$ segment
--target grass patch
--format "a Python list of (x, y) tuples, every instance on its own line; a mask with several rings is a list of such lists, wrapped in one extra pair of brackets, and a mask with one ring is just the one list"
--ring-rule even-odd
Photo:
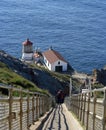
[(0, 62), (0, 83), (5, 83), (3, 84), (11, 85), (17, 88), (21, 88), (26, 89), (30, 91), (37, 92), (41, 92), (45, 94), (48, 94), (48, 91), (47, 90), (43, 90), (37, 87), (35, 84), (28, 80), (17, 74), (7, 67), (7, 65), (3, 64), (5, 63)]
[(68, 74), (63, 73), (53, 72), (49, 70), (43, 66), (31, 65), (32, 66), (35, 68), (48, 73), (49, 74), (53, 77), (62, 82), (69, 82), (70, 80), (70, 75)]

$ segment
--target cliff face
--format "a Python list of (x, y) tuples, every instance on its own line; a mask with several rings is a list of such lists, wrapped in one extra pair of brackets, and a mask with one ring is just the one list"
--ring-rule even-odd
[(31, 81), (39, 87), (39, 88), (46, 89), (52, 94), (54, 95), (55, 94), (57, 90), (62, 89), (68, 84), (63, 81), (59, 81), (56, 77), (52, 76), (51, 75), (49, 72), (42, 69), (38, 69), (34, 67), (32, 67), (29, 65), (23, 62), (16, 58), (15, 58), (8, 54), (3, 51), (0, 51), (0, 61), (6, 64), (11, 70), (25, 78)]
[(0, 61), (4, 63), (11, 69), (18, 74), (29, 80), (33, 79), (31, 78), (33, 77), (29, 74), (33, 73), (32, 69), (30, 67), (29, 68), (27, 64), (25, 64), (18, 59), (14, 57), (12, 57), (12, 56), (8, 54), (3, 51), (0, 51)]
[(97, 69), (93, 70), (93, 77), (94, 83), (103, 83), (101, 84), (106, 85), (106, 68), (104, 68), (100, 70)]

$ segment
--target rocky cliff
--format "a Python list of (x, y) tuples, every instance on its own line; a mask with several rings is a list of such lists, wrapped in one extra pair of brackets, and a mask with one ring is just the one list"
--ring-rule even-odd
[(104, 68), (99, 70), (97, 69), (93, 70), (93, 82), (96, 83), (103, 83), (101, 84), (106, 85), (106, 67), (104, 67)]
[(3, 51), (0, 51), (0, 62), (2, 62), (6, 64), (11, 70), (19, 75), (20, 75), (28, 80), (29, 80), (35, 84), (40, 88), (48, 90), (50, 93), (55, 94), (56, 91), (60, 89), (65, 89), (63, 88), (69, 85), (69, 80), (70, 76), (68, 75), (59, 74), (50, 72), (44, 68), (35, 67), (35, 66), (29, 64), (29, 65), (14, 57), (8, 54)]

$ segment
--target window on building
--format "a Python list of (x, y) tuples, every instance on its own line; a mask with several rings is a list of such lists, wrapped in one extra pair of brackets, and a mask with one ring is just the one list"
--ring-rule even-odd
[(45, 63), (47, 63), (47, 60), (45, 58)]
[(60, 64), (60, 61), (57, 63)]

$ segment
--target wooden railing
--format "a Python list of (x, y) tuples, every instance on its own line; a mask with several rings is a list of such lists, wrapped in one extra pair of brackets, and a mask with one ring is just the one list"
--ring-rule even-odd
[(95, 90), (84, 93), (78, 94), (77, 95), (73, 95), (70, 97), (66, 98), (65, 102), (67, 106), (77, 117), (85, 127), (86, 130), (106, 130), (106, 87), (102, 89), (95, 89)]
[(20, 89), (13, 88), (12, 86), (7, 86), (3, 84), (0, 84), (0, 93), (3, 89), (3, 93), (4, 92), (8, 94), (0, 94), (0, 130), (29, 130), (29, 126), (35, 122), (36, 121), (45, 113), (50, 110), (51, 104), (51, 98), (49, 96), (39, 93), (35, 92), (31, 92)]

